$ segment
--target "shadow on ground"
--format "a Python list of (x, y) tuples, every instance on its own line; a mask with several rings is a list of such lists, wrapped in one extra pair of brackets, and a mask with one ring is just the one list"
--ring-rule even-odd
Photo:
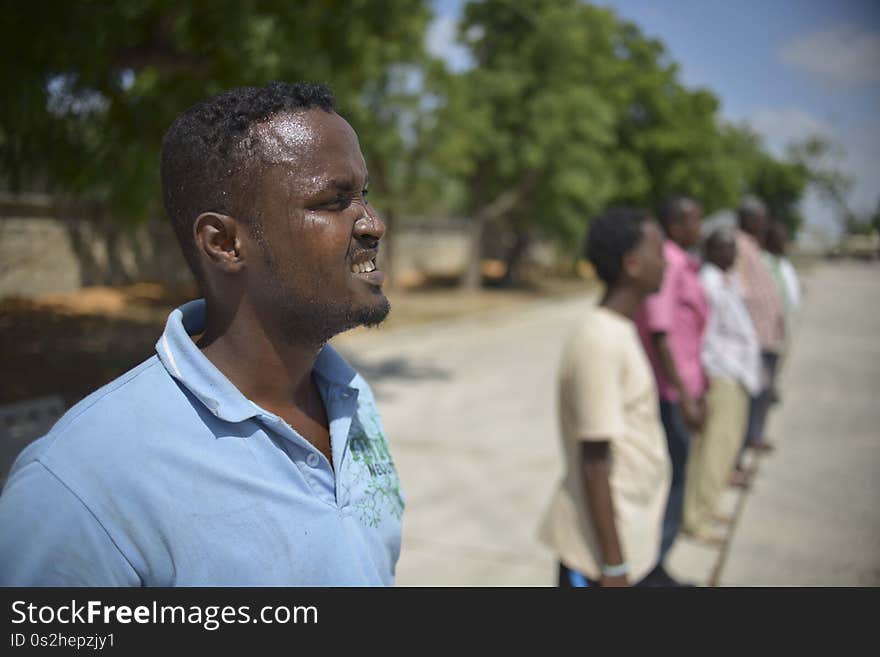
[(451, 372), (432, 365), (416, 364), (404, 357), (392, 357), (373, 363), (365, 362), (347, 351), (343, 354), (352, 367), (357, 371), (368, 381), (372, 383), (380, 383), (391, 380), (415, 381), (420, 380), (448, 380), (452, 378)]

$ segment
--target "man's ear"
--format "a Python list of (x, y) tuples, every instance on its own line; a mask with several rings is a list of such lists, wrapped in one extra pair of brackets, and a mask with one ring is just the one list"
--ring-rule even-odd
[(241, 232), (241, 226), (233, 217), (213, 212), (208, 212), (200, 214), (194, 223), (194, 238), (197, 250), (201, 255), (205, 256), (212, 265), (224, 273), (237, 273), (244, 268), (245, 261), (242, 249)]

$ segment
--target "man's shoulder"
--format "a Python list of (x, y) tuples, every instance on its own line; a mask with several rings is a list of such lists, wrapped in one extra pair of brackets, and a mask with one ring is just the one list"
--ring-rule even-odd
[(699, 276), (702, 283), (707, 286), (722, 286), (724, 275), (720, 268), (713, 264), (709, 263), (704, 263), (699, 272)]
[(671, 239), (667, 238), (663, 244), (663, 248), (664, 256), (667, 261), (667, 265), (684, 263), (687, 259), (687, 254), (684, 249)]
[(738, 230), (735, 237), (738, 255), (743, 255), (749, 257), (760, 257), (761, 249), (754, 237), (742, 230)]
[(781, 259), (776, 255), (765, 250), (763, 250), (760, 255), (764, 263), (771, 267), (771, 268), (779, 266), (781, 263)]
[(664, 243), (663, 252), (664, 250), (664, 258), (666, 262), (666, 275), (668, 276), (670, 272), (686, 271), (691, 269), (692, 256), (684, 249), (679, 245), (670, 239), (667, 239)]
[(167, 416), (167, 403), (171, 395), (181, 396), (180, 390), (157, 358), (153, 356), (87, 396), (67, 411), (46, 434), (26, 448), (16, 463), (16, 469), (31, 461), (37, 460), (44, 462), (54, 459), (74, 460), (79, 457), (99, 460), (101, 456), (101, 446), (109, 442), (119, 443), (123, 438), (136, 436), (143, 432), (138, 429), (143, 426), (142, 418), (151, 418), (146, 427), (153, 426)]
[(592, 308), (582, 317), (569, 335), (567, 342), (568, 349), (572, 350), (604, 352), (634, 337), (635, 333), (635, 325), (632, 321), (602, 307), (598, 306)]

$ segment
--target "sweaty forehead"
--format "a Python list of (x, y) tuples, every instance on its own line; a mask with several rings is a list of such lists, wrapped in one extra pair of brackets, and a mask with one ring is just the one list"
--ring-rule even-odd
[(306, 162), (320, 154), (331, 155), (335, 157), (349, 157), (360, 154), (357, 138), (353, 130), (345, 120), (337, 114), (318, 109), (313, 109), (300, 112), (277, 114), (251, 128), (249, 140), (256, 156), (267, 165)]
[(269, 174), (271, 180), (285, 180), (284, 186), (292, 193), (314, 194), (340, 181), (349, 181), (352, 187), (363, 185), (366, 174), (366, 167), (354, 130), (340, 115), (317, 109), (300, 112), (279, 114), (251, 129), (253, 153), (264, 167), (264, 175)]

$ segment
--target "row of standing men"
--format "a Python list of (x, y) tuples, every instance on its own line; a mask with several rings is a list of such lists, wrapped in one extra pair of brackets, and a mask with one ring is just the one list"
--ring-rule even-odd
[(680, 532), (706, 543), (721, 544), (724, 539), (718, 527), (733, 520), (718, 508), (725, 486), (749, 487), (751, 473), (745, 466), (745, 451), (770, 452), (774, 448), (764, 434), (768, 413), (779, 397), (774, 384), (792, 315), (802, 296), (795, 271), (785, 254), (787, 236), (784, 225), (772, 220), (762, 202), (748, 198), (738, 210), (738, 225), (703, 226), (701, 206), (693, 199), (675, 196), (659, 209), (656, 222), (646, 212), (618, 207), (593, 220), (584, 251), (607, 286), (603, 299), (583, 320), (564, 347), (559, 379), (560, 426), (567, 462), (566, 473), (543, 520), (539, 537), (559, 555), (560, 586), (680, 585), (665, 569), (666, 558)]

